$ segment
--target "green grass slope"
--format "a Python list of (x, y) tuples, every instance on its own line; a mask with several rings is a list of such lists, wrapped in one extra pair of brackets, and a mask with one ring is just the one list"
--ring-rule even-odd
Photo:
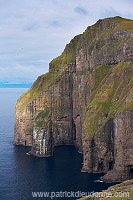
[(88, 105), (86, 109), (86, 118), (84, 124), (84, 126), (85, 130), (89, 137), (92, 137), (100, 131), (109, 119), (114, 117), (114, 115), (120, 112), (125, 109), (129, 109), (133, 108), (133, 63), (129, 63), (129, 64), (122, 62), (114, 66), (100, 66), (92, 73), (94, 74), (93, 83), (92, 93), (89, 100)]

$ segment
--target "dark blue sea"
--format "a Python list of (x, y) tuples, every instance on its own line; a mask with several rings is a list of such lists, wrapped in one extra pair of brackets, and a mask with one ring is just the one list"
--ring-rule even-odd
[[(72, 146), (61, 146), (55, 148), (55, 154), (53, 157), (45, 158), (40, 158), (29, 156), (26, 154), (30, 149), (29, 147), (17, 146), (13, 145), (14, 133), (14, 121), (15, 103), (17, 99), (21, 94), (28, 89), (16, 88), (10, 88), (0, 88), (0, 200), (21, 200), (54, 199), (78, 199), (78, 195), (82, 192), (87, 192), (100, 191), (109, 187), (111, 184), (102, 183), (93, 181), (97, 180), (102, 174), (95, 174), (81, 173), (82, 163), (82, 154), (79, 154), (76, 149)], [(39, 195), (42, 195), (42, 197), (34, 197)], [(47, 195), (50, 197), (43, 197)], [(75, 195), (75, 197), (72, 196)]]

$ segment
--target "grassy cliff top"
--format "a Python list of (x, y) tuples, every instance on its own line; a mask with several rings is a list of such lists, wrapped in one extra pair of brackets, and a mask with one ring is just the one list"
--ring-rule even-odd
[[(67, 44), (62, 54), (56, 58), (51, 61), (49, 67), (50, 71), (64, 71), (65, 68), (69, 65), (75, 64), (76, 56), (80, 49), (85, 50), (87, 47), (90, 54), (92, 50), (92, 46), (97, 42), (97, 37), (99, 37), (99, 39), (105, 37), (110, 34), (119, 31), (133, 31), (133, 20), (129, 19), (127, 19), (117, 16), (118, 17), (114, 17), (102, 19), (98, 20), (94, 25), (90, 26), (81, 34), (76, 36), (71, 40), (69, 44)], [(88, 40), (85, 39), (88, 38)]]
[(87, 29), (86, 30), (86, 31), (94, 28), (97, 28), (103, 24), (109, 24), (107, 25), (116, 24), (118, 25), (118, 31), (119, 29), (128, 30), (133, 30), (133, 21), (132, 19), (128, 19), (120, 17), (121, 16), (115, 16), (117, 17), (112, 17), (103, 19), (99, 19), (94, 25), (90, 26), (89, 25)]
[(44, 90), (52, 84), (54, 83), (54, 81), (62, 74), (59, 72), (49, 72), (47, 73), (42, 75), (37, 78), (37, 79), (32, 86), (26, 93), (22, 94), (18, 100), (17, 99), (16, 107), (22, 107), (27, 105), (33, 100)]

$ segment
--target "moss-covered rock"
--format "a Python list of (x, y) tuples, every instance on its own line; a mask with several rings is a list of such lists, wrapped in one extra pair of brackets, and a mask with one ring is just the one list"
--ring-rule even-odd
[(109, 119), (114, 118), (115, 115), (123, 110), (128, 108), (132, 108), (133, 98), (133, 64), (131, 63), (128, 64), (123, 62), (120, 62), (120, 63), (114, 66), (100, 66), (92, 73), (94, 73), (94, 77), (93, 81), (94, 81), (92, 89), (92, 93), (90, 96), (89, 104), (86, 108), (86, 118), (84, 124), (85, 130), (91, 138), (95, 134), (99, 132), (105, 125), (105, 124)]

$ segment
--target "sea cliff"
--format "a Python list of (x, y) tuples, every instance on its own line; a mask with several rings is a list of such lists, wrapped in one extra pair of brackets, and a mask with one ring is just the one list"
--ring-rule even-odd
[(52, 156), (54, 152), (54, 146), (63, 145), (75, 145), (79, 151), (83, 153), (83, 167), (82, 171), (89, 172), (103, 172), (107, 174), (101, 179), (108, 182), (117, 182), (133, 178), (133, 88), (133, 20), (126, 19), (119, 17), (101, 19), (93, 25), (88, 27), (83, 34), (76, 36), (66, 46), (62, 54), (58, 57), (52, 60), (49, 65), (49, 73), (39, 76), (31, 88), (19, 98), (16, 104), (15, 131), (14, 143), (17, 145), (23, 145), (32, 146), (31, 153), (36, 156), (43, 157)]

